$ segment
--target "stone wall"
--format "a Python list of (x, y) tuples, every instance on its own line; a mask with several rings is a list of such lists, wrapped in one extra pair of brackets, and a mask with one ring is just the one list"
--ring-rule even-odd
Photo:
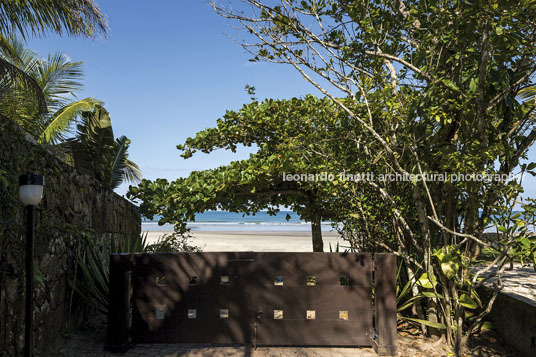
[[(140, 218), (135, 206), (112, 191), (103, 187), (94, 179), (77, 173), (75, 169), (57, 158), (54, 152), (36, 143), (31, 136), (9, 120), (0, 117), (0, 356), (21, 356), (24, 339), (24, 282), (25, 210), (18, 198), (18, 175), (28, 172), (45, 175), (44, 199), (36, 209), (36, 229), (35, 262), (38, 269), (34, 295), (34, 320), (35, 348), (43, 356), (52, 348), (65, 327), (71, 322), (76, 321), (76, 316), (69, 313), (71, 291), (68, 281), (75, 265), (74, 251), (79, 248), (83, 234), (96, 241), (107, 242), (112, 238), (134, 237), (140, 234)], [(81, 311), (75, 306), (71, 311)]]
[[(530, 299), (515, 293), (502, 291), (498, 296), (487, 319), (492, 321), (499, 336), (508, 344), (516, 348), (522, 356), (531, 357), (536, 356), (536, 302)], [(483, 287), (477, 292), (483, 297), (487, 299), (491, 296), (492, 292), (490, 288)], [(533, 284), (525, 282), (524, 286), (530, 288)]]

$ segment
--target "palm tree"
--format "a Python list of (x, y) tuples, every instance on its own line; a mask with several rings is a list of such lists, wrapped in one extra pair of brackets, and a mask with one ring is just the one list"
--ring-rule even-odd
[(0, 3), (0, 35), (4, 36), (19, 32), (24, 39), (29, 35), (34, 35), (41, 36), (49, 32), (54, 32), (60, 35), (66, 33), (70, 36), (81, 36), (92, 38), (99, 34), (106, 35), (108, 28), (105, 16), (94, 0), (41, 0), (37, 1), (33, 0), (2, 0)]
[[(45, 60), (39, 57), (13, 36), (10, 37), (5, 45), (5, 50), (0, 50), (0, 57), (14, 66), (31, 78), (37, 85), (44, 97), (47, 109), (43, 114), (40, 110), (39, 105), (27, 91), (31, 90), (24, 86), (11, 86), (0, 77), (0, 115), (11, 118), (28, 131), (41, 143), (55, 145), (63, 150), (68, 161), (80, 171), (94, 177), (106, 186), (113, 189), (119, 186), (123, 181), (134, 182), (141, 180), (141, 172), (138, 166), (128, 158), (129, 139), (123, 136), (115, 140), (109, 114), (103, 107), (103, 103), (95, 98), (87, 98), (73, 101), (77, 93), (82, 87), (81, 79), (83, 79), (82, 62), (73, 62), (67, 55), (60, 53), (50, 55)], [(67, 139), (70, 129), (75, 122), (79, 122), (75, 138)]]
[[(81, 36), (89, 38), (93, 38), (100, 34), (106, 36), (108, 31), (107, 20), (96, 3), (92, 0), (1, 0), (0, 5), (0, 50), (5, 53), (9, 51), (7, 38), (18, 32), (24, 39), (29, 35), (42, 36), (51, 31), (60, 35), (65, 33), (70, 36)], [(0, 96), (5, 89), (16, 85), (24, 88), (26, 92), (32, 92), (33, 96), (38, 108), (41, 113), (46, 111), (45, 97), (40, 88), (33, 78), (9, 61), (0, 57)]]
[(128, 149), (131, 142), (126, 136), (122, 136), (114, 140), (114, 136), (109, 113), (102, 106), (98, 106), (91, 112), (86, 111), (82, 113), (75, 137), (66, 141), (69, 151), (71, 152), (74, 164), (78, 171), (94, 177), (106, 186), (112, 189), (117, 188), (123, 181), (132, 182), (140, 182), (142, 175), (141, 171), (137, 164), (128, 159)]
[(40, 113), (46, 112), (46, 102), (45, 97), (35, 79), (6, 59), (5, 57), (11, 57), (15, 62), (20, 62), (19, 54), (15, 51), (10, 41), (5, 37), (0, 34), (0, 51), (3, 55), (0, 58), (0, 99), (15, 88), (21, 91), (24, 90), (32, 94), (31, 98), (37, 106)]
[(82, 87), (81, 79), (83, 79), (82, 62), (74, 62), (65, 54), (60, 52), (49, 56), (45, 59), (40, 58), (30, 49), (25, 48), (24, 43), (11, 35), (6, 41), (0, 53), (0, 58), (16, 68), (34, 81), (43, 97), (47, 109), (43, 112), (38, 104), (29, 93), (30, 88), (13, 84), (8, 77), (0, 77), (0, 113), (15, 120), (38, 140), (43, 143), (51, 144), (60, 141), (82, 111), (92, 111), (96, 105), (102, 105), (102, 101), (92, 98), (87, 98), (73, 101), (77, 93)]

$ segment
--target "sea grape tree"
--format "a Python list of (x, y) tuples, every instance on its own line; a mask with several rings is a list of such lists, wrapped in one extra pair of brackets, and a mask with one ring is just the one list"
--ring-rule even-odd
[(347, 135), (348, 117), (330, 100), (308, 96), (302, 99), (254, 101), (237, 111), (228, 111), (217, 123), (216, 127), (206, 129), (187, 139), (185, 144), (177, 146), (183, 158), (190, 158), (197, 152), (209, 153), (222, 148), (235, 151), (239, 145), (256, 147), (257, 151), (246, 160), (237, 161), (211, 170), (195, 171), (185, 178), (179, 178), (172, 182), (161, 179), (154, 181), (145, 180), (137, 187), (130, 188), (130, 198), (140, 199), (142, 212), (149, 216), (156, 214), (162, 215), (161, 223), (174, 223), (178, 231), (185, 232), (187, 220), (194, 220), (196, 213), (217, 209), (254, 214), (263, 208), (273, 215), (282, 205), (299, 214), (302, 219), (311, 222), (313, 251), (324, 251), (320, 225), (323, 220), (340, 220), (336, 190), (339, 178), (332, 175), (334, 168), (330, 159), (337, 152), (345, 152), (336, 145), (348, 145), (348, 141), (335, 137), (337, 133)]

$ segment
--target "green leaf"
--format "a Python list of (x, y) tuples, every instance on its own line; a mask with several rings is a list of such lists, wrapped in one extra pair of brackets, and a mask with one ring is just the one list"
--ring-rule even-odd
[(446, 325), (442, 324), (443, 323), (433, 322), (428, 320), (413, 318), (403, 316), (399, 316), (400, 319), (416, 322), (420, 324), (423, 324), (430, 327), (442, 330), (446, 330), (447, 329)]
[(443, 273), (446, 277), (450, 279), (454, 277), (458, 273), (460, 266), (460, 260), (450, 254), (445, 254), (442, 260), (441, 261), (441, 269)]
[(433, 292), (425, 291), (418, 293), (421, 295), (428, 298), (442, 298), (444, 297), (440, 294), (436, 294)]
[(459, 91), (459, 88), (452, 80), (444, 78), (444, 79), (441, 80), (447, 87), (456, 91)]
[(142, 177), (142, 172), (137, 164), (128, 159), (128, 149), (131, 142), (125, 135), (120, 137), (115, 140), (115, 147), (113, 155), (113, 160), (111, 166), (111, 188), (117, 188), (123, 181), (135, 183), (140, 182)]
[(476, 92), (478, 83), (478, 79), (476, 78), (472, 78), (470, 82), (469, 87), (470, 92)]
[(473, 299), (465, 294), (462, 294), (459, 299), (459, 304), (469, 309), (475, 309), (478, 307), (478, 303)]
[(520, 241), (521, 245), (522, 245), (526, 248), (530, 248), (531, 244), (529, 239), (525, 237), (521, 238)]
[(437, 285), (437, 279), (436, 277), (432, 275), (430, 279), (428, 276), (428, 273), (423, 273), (419, 279), (418, 282), (419, 285), (425, 288), (431, 289)]
[(494, 329), (496, 328), (494, 324), (492, 322), (488, 321), (484, 321), (481, 326), (482, 331), (483, 330), (487, 330)]
[(77, 118), (82, 112), (91, 112), (98, 106), (103, 106), (102, 102), (93, 98), (86, 98), (84, 99), (70, 103), (63, 107), (53, 114), (49, 121), (45, 124), (47, 125), (41, 134), (39, 140), (43, 143), (52, 143), (62, 135)]

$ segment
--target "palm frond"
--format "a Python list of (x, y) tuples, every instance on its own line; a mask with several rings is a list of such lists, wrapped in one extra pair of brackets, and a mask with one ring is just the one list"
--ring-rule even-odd
[(16, 66), (12, 64), (7, 60), (1, 57), (0, 58), (0, 76), (1, 80), (0, 93), (3, 95), (8, 92), (12, 91), (16, 91), (18, 87), (22, 86), (31, 90), (35, 95), (35, 100), (39, 110), (39, 112), (44, 113), (47, 111), (47, 107), (45, 95), (41, 88), (35, 79), (30, 75)]
[(113, 160), (113, 154), (115, 149), (115, 145), (112, 127), (109, 113), (102, 106), (96, 106), (93, 112), (81, 112), (80, 124), (77, 127), (77, 133), (75, 138), (68, 141), (75, 165), (79, 172), (95, 177), (99, 181), (108, 186), (111, 179), (110, 164)]
[(0, 34), (0, 52), (3, 57), (10, 62), (15, 65), (19, 65), (23, 64), (20, 52), (21, 52), (17, 45), (18, 43), (16, 37), (12, 34), (7, 38)]
[(76, 135), (75, 138), (67, 140), (66, 144), (70, 152), (75, 166), (79, 172), (87, 174), (94, 177), (105, 186), (112, 189), (116, 188), (124, 181), (133, 182), (137, 182), (141, 181), (142, 174), (140, 168), (135, 163), (128, 159), (128, 149), (131, 142), (126, 136), (122, 136), (114, 140), (113, 132), (109, 113), (102, 106), (96, 105), (92, 112), (85, 111), (81, 113)]
[(65, 33), (70, 36), (81, 36), (93, 38), (100, 34), (106, 36), (108, 29), (107, 21), (104, 14), (93, 0), (2, 0), (0, 3), (0, 34), (4, 35), (19, 32), (24, 39), (29, 35), (40, 36), (49, 32), (53, 32), (61, 35)]
[(33, 74), (46, 96), (48, 105), (51, 110), (57, 110), (66, 104), (69, 100), (68, 96), (76, 97), (76, 93), (82, 89), (83, 85), (80, 81), (84, 77), (82, 67), (83, 62), (72, 62), (70, 57), (63, 53), (59, 52), (48, 56), (47, 60), (42, 61), (37, 65)]
[(143, 175), (141, 170), (138, 165), (134, 162), (128, 159), (127, 158), (124, 173), (125, 177), (125, 181), (132, 183), (138, 183), (142, 181)]
[(97, 106), (101, 106), (103, 105), (102, 101), (90, 97), (78, 101), (67, 104), (51, 116), (46, 125), (40, 137), (39, 141), (47, 144), (56, 142), (59, 139), (63, 138), (63, 133), (68, 129), (81, 113), (86, 112), (92, 112)]
[(128, 149), (131, 142), (126, 136), (122, 136), (116, 139), (116, 144), (114, 154), (114, 159), (112, 163), (111, 188), (117, 188), (123, 181), (132, 182), (137, 182), (141, 181), (142, 173), (138, 165), (132, 161), (128, 159)]

